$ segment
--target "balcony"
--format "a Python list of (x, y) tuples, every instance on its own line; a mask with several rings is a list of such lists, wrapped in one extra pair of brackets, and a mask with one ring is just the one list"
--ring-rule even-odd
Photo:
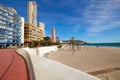
[(1, 16), (8, 18), (11, 18), (6, 14), (0, 13)]
[(0, 37), (0, 39), (5, 39), (7, 37)]
[(1, 26), (0, 24), (0, 29), (5, 29), (5, 26)]

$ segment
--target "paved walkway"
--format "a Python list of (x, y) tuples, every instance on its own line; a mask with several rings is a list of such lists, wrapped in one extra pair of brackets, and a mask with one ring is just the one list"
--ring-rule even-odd
[(0, 49), (0, 80), (28, 80), (28, 74), (25, 62), (23, 58), (19, 55), (16, 53), (15, 49)]

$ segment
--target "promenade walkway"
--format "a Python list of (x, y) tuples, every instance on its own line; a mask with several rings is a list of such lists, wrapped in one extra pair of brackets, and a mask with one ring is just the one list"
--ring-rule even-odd
[(17, 54), (15, 49), (0, 49), (0, 80), (28, 80), (28, 74), (25, 62), (24, 60), (21, 56)]

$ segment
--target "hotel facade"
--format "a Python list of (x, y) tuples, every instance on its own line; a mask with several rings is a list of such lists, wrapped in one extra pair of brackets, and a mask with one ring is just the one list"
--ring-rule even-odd
[(23, 42), (27, 43), (31, 43), (33, 41), (39, 41), (43, 39), (44, 35), (44, 23), (39, 22), (38, 24), (37, 21), (37, 6), (35, 1), (29, 1), (28, 4), (28, 22), (25, 22), (25, 26), (24, 31), (25, 32), (24, 35), (24, 39), (25, 41)]
[(0, 46), (5, 46), (3, 47), (9, 46), (13, 46), (17, 45), (24, 44), (24, 18), (19, 16), (16, 11), (16, 10), (10, 7), (6, 7), (2, 5), (0, 5)]

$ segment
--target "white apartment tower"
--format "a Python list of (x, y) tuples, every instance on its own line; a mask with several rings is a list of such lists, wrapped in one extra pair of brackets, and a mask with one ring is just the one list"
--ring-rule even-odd
[(21, 44), (24, 44), (24, 19), (25, 18), (21, 17)]
[(28, 4), (28, 22), (25, 23), (24, 32), (24, 37), (25, 35), (24, 39), (25, 45), (27, 43), (31, 43), (33, 41), (38, 41), (43, 40), (44, 34), (44, 24), (43, 23), (39, 23), (37, 26), (37, 5), (35, 1), (29, 1)]
[(39, 21), (38, 26), (42, 31), (42, 35), (44, 38), (45, 34), (45, 30), (44, 27), (45, 27), (44, 23), (40, 22)]
[(37, 26), (37, 6), (35, 1), (29, 1), (28, 4), (28, 22), (29, 24), (33, 24), (33, 25)]

